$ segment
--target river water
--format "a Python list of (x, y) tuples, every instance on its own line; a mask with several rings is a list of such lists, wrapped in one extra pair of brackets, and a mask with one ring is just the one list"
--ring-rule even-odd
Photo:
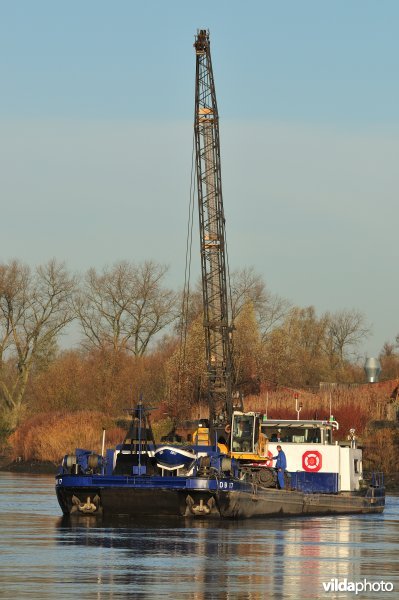
[[(239, 522), (142, 522), (116, 521), (100, 524), (89, 515), (73, 522), (63, 519), (55, 495), (53, 477), (0, 473), (0, 598), (84, 599), (131, 598), (244, 599), (283, 598), (302, 599), (325, 598), (399, 598), (399, 497), (388, 496), (386, 510), (380, 515), (254, 520)], [(339, 590), (351, 583), (366, 586), (366, 591), (325, 591), (323, 583)], [(388, 589), (381, 592), (381, 580)]]

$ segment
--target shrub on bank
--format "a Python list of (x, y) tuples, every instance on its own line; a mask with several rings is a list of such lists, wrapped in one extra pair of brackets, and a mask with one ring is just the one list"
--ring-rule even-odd
[(391, 429), (386, 428), (379, 430), (375, 430), (369, 426), (366, 431), (363, 440), (366, 446), (365, 457), (365, 469), (369, 471), (382, 471), (387, 475), (397, 473), (397, 466), (399, 451), (399, 431), (397, 428)]
[(25, 461), (35, 460), (40, 461), (49, 461), (58, 463), (65, 454), (73, 452), (76, 447), (85, 448), (100, 452), (102, 440), (102, 428), (106, 428), (106, 445), (111, 446), (121, 442), (125, 434), (124, 430), (116, 427), (113, 419), (103, 413), (87, 411), (79, 411), (72, 413), (59, 412), (53, 413), (41, 413), (24, 422), (8, 439), (11, 446), (14, 459), (21, 458)]

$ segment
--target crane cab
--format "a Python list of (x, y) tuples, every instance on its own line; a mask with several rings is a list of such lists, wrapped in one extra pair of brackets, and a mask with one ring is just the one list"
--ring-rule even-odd
[(262, 417), (261, 413), (234, 411), (232, 416), (232, 420), (230, 430), (230, 455), (238, 460), (246, 462), (264, 462), (270, 459), (268, 448), (267, 439), (261, 429)]

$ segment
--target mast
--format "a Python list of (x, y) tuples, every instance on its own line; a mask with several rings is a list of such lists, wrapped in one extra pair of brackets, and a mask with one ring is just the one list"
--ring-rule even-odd
[(198, 30), (194, 45), (196, 56), (195, 112), (196, 170), (199, 216), (204, 320), (208, 382), (208, 395), (210, 411), (211, 430), (223, 426), (230, 422), (232, 411), (232, 369), (231, 328), (228, 311), (228, 297), (226, 261), (226, 239), (222, 192), (219, 131), (219, 120), (211, 58), (209, 34), (208, 30)]

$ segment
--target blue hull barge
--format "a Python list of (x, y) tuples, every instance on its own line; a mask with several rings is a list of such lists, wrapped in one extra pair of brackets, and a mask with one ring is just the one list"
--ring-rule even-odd
[[(348, 457), (347, 468), (361, 465), (361, 450), (354, 447), (341, 447), (332, 443), (331, 434), (334, 424), (316, 421), (271, 421), (256, 413), (234, 412), (231, 426), (233, 433), (243, 421), (252, 429), (252, 440), (247, 438), (244, 452), (238, 449), (236, 436), (231, 435), (232, 451), (224, 452), (217, 446), (193, 445), (189, 451), (186, 445), (183, 453), (187, 461), (183, 466), (178, 458), (176, 467), (165, 470), (164, 453), (157, 452), (147, 414), (141, 403), (133, 412), (133, 420), (123, 444), (106, 451), (106, 457), (78, 448), (74, 455), (67, 455), (56, 477), (56, 494), (64, 515), (127, 516), (131, 518), (160, 517), (235, 519), (261, 517), (358, 513), (378, 513), (384, 511), (385, 493), (382, 475), (375, 474), (368, 485), (360, 473), (352, 477), (352, 489), (343, 489), (345, 481), (351, 478), (343, 472), (324, 472), (334, 468), (334, 453), (340, 457), (341, 468), (345, 469), (344, 457)], [(320, 442), (280, 442), (293, 466), (295, 455), (301, 460), (304, 468), (285, 472), (285, 489), (280, 489), (275, 469), (270, 464), (273, 445), (267, 443), (259, 450), (260, 437), (273, 434), (276, 430), (288, 440), (287, 432), (292, 434), (290, 440), (319, 436)], [(328, 436), (331, 444), (320, 444)], [(160, 448), (174, 448), (164, 444)]]
[(382, 487), (371, 487), (362, 493), (335, 494), (317, 493), (306, 493), (295, 490), (270, 489), (237, 480), (233, 478), (171, 477), (125, 477), (119, 476), (109, 477), (98, 475), (88, 476), (64, 475), (57, 477), (56, 487), (58, 500), (64, 515), (75, 515), (90, 514), (109, 517), (118, 516), (126, 516), (134, 518), (155, 517), (198, 517), (236, 519), (283, 516), (348, 514), (355, 513), (381, 513), (384, 509), (385, 495)]

